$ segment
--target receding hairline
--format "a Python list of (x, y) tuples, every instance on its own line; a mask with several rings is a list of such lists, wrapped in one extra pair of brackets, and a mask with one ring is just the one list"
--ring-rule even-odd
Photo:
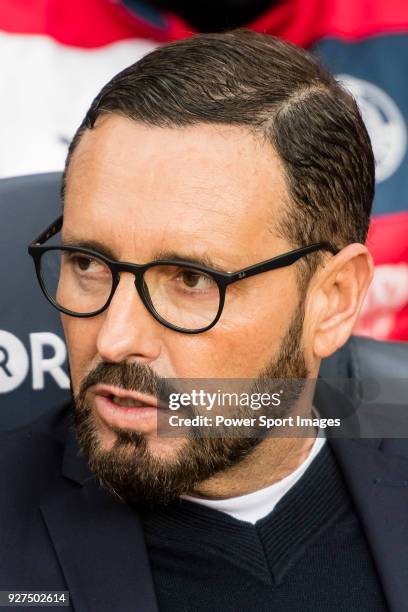
[(135, 119), (122, 112), (114, 111), (100, 113), (96, 119), (95, 123), (90, 127), (84, 127), (82, 131), (77, 134), (77, 138), (75, 146), (67, 157), (65, 167), (62, 176), (61, 193), (63, 205), (66, 192), (66, 185), (72, 163), (83, 139), (88, 134), (92, 132), (111, 119), (122, 119), (128, 122), (145, 128), (148, 130), (171, 130), (177, 132), (187, 131), (193, 128), (208, 127), (213, 128), (215, 132), (228, 134), (228, 132), (234, 133), (243, 133), (253, 138), (255, 143), (261, 146), (265, 146), (278, 164), (283, 177), (285, 180), (285, 188), (287, 189), (285, 169), (283, 161), (275, 147), (262, 128), (256, 126), (245, 124), (236, 124), (206, 121), (195, 121), (184, 125), (170, 124), (165, 126), (152, 124), (141, 119)]

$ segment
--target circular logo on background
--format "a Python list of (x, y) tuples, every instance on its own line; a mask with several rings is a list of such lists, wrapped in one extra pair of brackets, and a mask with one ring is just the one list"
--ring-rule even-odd
[(11, 333), (0, 329), (0, 393), (4, 393), (9, 392), (17, 388), (23, 381), (28, 373), (29, 365), (29, 360), (27, 352), (22, 342), (15, 336)]
[(398, 107), (392, 98), (379, 87), (369, 82), (347, 74), (338, 74), (337, 78), (341, 83), (355, 98), (358, 104), (372, 143), (376, 164), (376, 179), (378, 183), (384, 181), (394, 174), (400, 165), (406, 153), (407, 141), (407, 132), (404, 119)]

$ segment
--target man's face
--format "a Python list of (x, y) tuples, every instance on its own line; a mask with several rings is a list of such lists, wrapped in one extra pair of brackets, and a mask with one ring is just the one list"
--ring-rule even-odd
[[(73, 156), (68, 173), (62, 237), (71, 243), (91, 243), (108, 250), (115, 260), (144, 264), (168, 252), (178, 259), (205, 258), (224, 271), (234, 271), (288, 251), (294, 247), (276, 234), (275, 222), (281, 218), (288, 197), (281, 165), (271, 146), (238, 127), (199, 125), (180, 129), (149, 127), (118, 116), (106, 116), (99, 119), (95, 128), (85, 132)], [(156, 410), (106, 405), (106, 385), (126, 396), (126, 389), (148, 393), (153, 378), (257, 378), (266, 372), (275, 377), (302, 377), (307, 374), (300, 344), (302, 329), (295, 269), (291, 266), (245, 279), (228, 287), (223, 313), (217, 324), (207, 332), (190, 335), (168, 329), (154, 319), (143, 304), (135, 288), (133, 275), (124, 272), (109, 308), (98, 316), (86, 319), (63, 316), (80, 439), (96, 472), (106, 470), (101, 479), (109, 480), (109, 473), (116, 470), (117, 481), (124, 481), (127, 465), (145, 475), (144, 489), (150, 476), (160, 473), (164, 482), (177, 463), (180, 477), (172, 483), (177, 494), (190, 489), (199, 480), (233, 463), (255, 446), (255, 440), (237, 441), (235, 448), (219, 439), (213, 446), (182, 438), (156, 436)], [(187, 465), (192, 463), (196, 461), (189, 481)]]

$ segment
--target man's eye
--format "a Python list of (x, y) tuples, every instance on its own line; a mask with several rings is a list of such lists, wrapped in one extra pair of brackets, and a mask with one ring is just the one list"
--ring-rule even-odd
[(75, 270), (80, 273), (96, 274), (98, 275), (103, 274), (109, 271), (105, 264), (96, 258), (80, 253), (74, 253), (69, 255), (69, 261), (73, 268)]
[(81, 256), (75, 256), (73, 259), (74, 262), (81, 271), (88, 271), (93, 261), (89, 258)]
[(203, 291), (213, 288), (215, 285), (215, 281), (209, 276), (198, 271), (186, 269), (180, 271), (179, 276), (180, 280), (184, 286), (190, 289), (195, 289)]

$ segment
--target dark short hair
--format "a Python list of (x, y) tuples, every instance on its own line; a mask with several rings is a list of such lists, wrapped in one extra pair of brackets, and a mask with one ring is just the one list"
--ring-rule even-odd
[[(110, 113), (117, 114), (151, 126), (180, 127), (202, 123), (242, 126), (258, 134), (272, 145), (282, 160), (290, 199), (275, 229), (295, 247), (321, 241), (330, 241), (340, 248), (351, 242), (365, 242), (374, 193), (374, 159), (369, 137), (355, 100), (307, 51), (271, 36), (240, 29), (224, 33), (198, 35), (158, 48), (115, 76), (97, 95), (70, 145), (66, 166), (84, 130), (93, 128), (98, 117)], [(304, 259), (309, 279), (319, 262), (319, 254)]]

